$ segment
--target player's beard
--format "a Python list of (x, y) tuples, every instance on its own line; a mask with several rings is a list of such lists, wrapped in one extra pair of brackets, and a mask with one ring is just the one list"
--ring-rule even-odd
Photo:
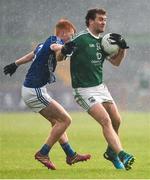
[(96, 32), (98, 34), (105, 32), (104, 31), (104, 29), (97, 29)]
[(105, 26), (103, 27), (97, 27), (96, 32), (97, 33), (99, 34), (104, 32), (105, 30)]

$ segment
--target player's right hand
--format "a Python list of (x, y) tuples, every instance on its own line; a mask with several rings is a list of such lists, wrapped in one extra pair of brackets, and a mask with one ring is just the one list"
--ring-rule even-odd
[(77, 48), (75, 43), (73, 42), (69, 42), (65, 43), (66, 44), (62, 47), (61, 52), (62, 54), (66, 56), (67, 55), (69, 55), (73, 53), (76, 49)]
[(18, 67), (15, 63), (11, 63), (11, 64), (5, 66), (4, 69), (4, 73), (5, 75), (10, 74), (8, 75), (12, 76), (12, 73), (13, 75)]

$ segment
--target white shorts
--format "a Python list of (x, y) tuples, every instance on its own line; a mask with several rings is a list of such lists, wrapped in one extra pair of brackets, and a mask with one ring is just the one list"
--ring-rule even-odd
[(73, 89), (74, 98), (77, 103), (85, 110), (88, 111), (93, 105), (97, 103), (101, 103), (108, 102), (113, 103), (114, 101), (105, 84), (100, 84), (100, 85), (92, 87), (84, 88), (79, 88)]
[(40, 88), (30, 88), (22, 86), (22, 97), (26, 105), (35, 112), (39, 112), (40, 111), (44, 108), (48, 106), (48, 105), (52, 100), (52, 99), (47, 92), (46, 87), (47, 86), (44, 86)]

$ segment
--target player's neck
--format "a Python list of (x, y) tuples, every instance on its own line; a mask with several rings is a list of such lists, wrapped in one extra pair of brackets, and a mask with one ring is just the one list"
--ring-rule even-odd
[(88, 27), (87, 30), (93, 37), (98, 38), (100, 37), (100, 33), (96, 33), (92, 28)]

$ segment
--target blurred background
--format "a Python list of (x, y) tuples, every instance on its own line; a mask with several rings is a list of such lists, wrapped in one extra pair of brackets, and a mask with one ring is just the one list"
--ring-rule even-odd
[[(150, 107), (150, 28), (149, 20), (150, 14), (150, 0), (77, 0), (4, 0), (0, 0), (0, 77), (0, 111), (29, 111), (21, 99), (21, 89), (24, 78), (30, 64), (23, 65), (18, 68), (16, 73), (11, 77), (3, 75), (3, 67), (8, 64), (14, 62), (14, 61), (32, 50), (32, 49), (37, 43), (42, 42), (50, 35), (53, 34), (54, 27), (57, 21), (61, 18), (67, 18), (73, 22), (76, 26), (78, 31), (85, 29), (85, 16), (88, 9), (96, 7), (99, 8), (105, 8), (108, 13), (108, 18), (106, 32), (104, 33), (112, 32), (119, 33), (123, 35), (129, 44), (130, 48), (125, 59), (119, 67), (114, 67), (108, 62), (104, 62), (104, 80), (110, 91), (120, 110), (125, 111), (149, 111)], [(76, 104), (73, 98), (69, 74), (69, 62), (60, 62), (56, 70), (57, 82), (48, 87), (48, 91), (52, 97), (65, 107), (68, 111), (80, 111), (81, 109)]]

